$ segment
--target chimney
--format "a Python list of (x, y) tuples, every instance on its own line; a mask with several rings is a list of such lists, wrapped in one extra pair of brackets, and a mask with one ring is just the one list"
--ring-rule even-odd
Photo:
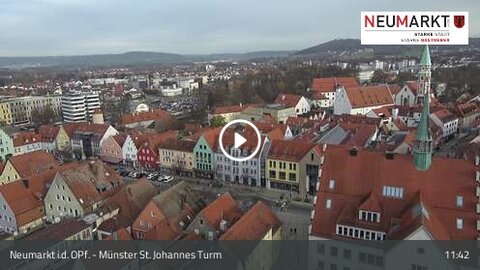
[(387, 160), (393, 160), (395, 156), (395, 153), (391, 151), (386, 150), (388, 151), (385, 152), (385, 156)]
[(357, 156), (358, 150), (358, 148), (356, 147), (352, 147), (350, 151), (350, 156)]
[(25, 179), (22, 179), (24, 185), (28, 190), (29, 188), (29, 180), (27, 178), (23, 178)]

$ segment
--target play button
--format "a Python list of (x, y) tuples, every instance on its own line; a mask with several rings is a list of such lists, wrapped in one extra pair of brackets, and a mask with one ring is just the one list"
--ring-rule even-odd
[(241, 135), (239, 133), (235, 132), (234, 137), (234, 146), (235, 148), (239, 148), (242, 145), (248, 140), (246, 139)]
[[(231, 160), (239, 162), (247, 161), (256, 156), (259, 151), (261, 147), (261, 135), (257, 127), (252, 123), (246, 120), (238, 119), (239, 120), (234, 120), (226, 124), (222, 129), (219, 135), (219, 145), (220, 149), (225, 156)], [(246, 144), (251, 145), (256, 138), (256, 144), (255, 148), (249, 156), (243, 157), (235, 157), (231, 155), (226, 151), (224, 143), (225, 132), (232, 126), (240, 124), (247, 128), (247, 126), (253, 130), (256, 136), (245, 136), (236, 131), (234, 132), (233, 137), (233, 146), (232, 143), (232, 136), (227, 137), (230, 143), (228, 146), (235, 148), (240, 148)], [(248, 133), (252, 135), (252, 132)]]

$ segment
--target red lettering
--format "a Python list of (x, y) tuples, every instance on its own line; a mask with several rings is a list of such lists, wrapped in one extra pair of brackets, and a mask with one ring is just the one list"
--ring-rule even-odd
[(368, 27), (369, 24), (371, 27), (375, 27), (375, 15), (371, 15), (370, 19), (369, 16), (365, 16), (365, 27)]
[(408, 25), (408, 17), (406, 14), (403, 18), (403, 20), (401, 16), (397, 16), (397, 27), (403, 26), (407, 27)]

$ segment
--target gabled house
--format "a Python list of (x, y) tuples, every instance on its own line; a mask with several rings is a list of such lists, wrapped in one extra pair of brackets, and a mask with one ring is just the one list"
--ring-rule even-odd
[(13, 156), (7, 160), (0, 176), (0, 184), (5, 184), (10, 182), (24, 179), (31, 176), (36, 175), (48, 170), (58, 167), (58, 163), (52, 155), (45, 151), (36, 151), (16, 156)]
[(459, 119), (454, 115), (447, 109), (441, 109), (434, 112), (430, 115), (431, 120), (438, 126), (441, 128), (442, 132), (442, 141), (447, 141), (454, 137), (456, 133), (458, 130), (458, 125)]
[(349, 114), (357, 114), (366, 115), (369, 111), (383, 107), (394, 105), (393, 97), (391, 88), (397, 87), (398, 86), (384, 85), (377, 85), (373, 86), (349, 87), (338, 87), (334, 104), (334, 115)]
[(218, 143), (219, 135), (221, 128), (216, 128), (214, 129), (206, 130), (197, 142), (194, 149), (195, 161), (195, 173), (199, 175), (207, 176), (212, 177), (215, 163), (214, 158), (214, 152), (217, 147)]
[(295, 140), (286, 141), (280, 140), (272, 140), (265, 166), (265, 175), (267, 182), (267, 188), (278, 189), (284, 190), (290, 192), (290, 196), (298, 196), (303, 200), (314, 194), (319, 174), (319, 170), (321, 162), (322, 151), (320, 145), (303, 141)]
[(480, 107), (477, 103), (469, 102), (468, 103), (458, 104), (452, 109), (452, 113), (459, 119), (459, 124), (458, 122), (459, 129), (464, 129), (473, 128), (472, 125), (476, 119), (480, 116)]
[(280, 254), (273, 241), (283, 240), (283, 232), (282, 223), (267, 205), (260, 201), (253, 206), (232, 226), (220, 238), (220, 243), (227, 241), (250, 241), (250, 243), (259, 243), (253, 244), (242, 254), (235, 254), (236, 259), (240, 260), (239, 264), (245, 269), (272, 269), (276, 267), (273, 264), (277, 259)]
[(312, 102), (315, 107), (327, 109), (333, 109), (337, 88), (343, 87), (347, 88), (352, 87), (358, 87), (359, 83), (355, 77), (326, 77), (324, 78), (317, 78), (313, 79), (312, 84), (308, 91), (312, 92)]
[(193, 175), (195, 158), (194, 157), (194, 150), (197, 140), (191, 139), (180, 139), (172, 138), (167, 140), (160, 144), (158, 149), (160, 166), (163, 168), (171, 171), (178, 174), (184, 174)]
[[(218, 144), (214, 151), (215, 179), (229, 183), (238, 183), (251, 186), (262, 186), (261, 175), (261, 157), (266, 145), (270, 142), (265, 136), (261, 136), (260, 147), (259, 151), (251, 159), (244, 161), (234, 161), (227, 157), (221, 150)], [(235, 138), (235, 130), (231, 129), (226, 130), (223, 136), (222, 140), (225, 151), (231, 156), (234, 157), (244, 158), (250, 156), (256, 149), (258, 140), (257, 135), (253, 130), (246, 128), (242, 133), (242, 135), (247, 141), (238, 148), (234, 148)]]
[(169, 130), (175, 122), (174, 118), (167, 112), (161, 109), (154, 109), (149, 111), (141, 112), (137, 112), (130, 114), (125, 114), (121, 116), (120, 124), (126, 128), (131, 129), (137, 129), (154, 128), (158, 132), (163, 132)]
[(395, 105), (402, 106), (412, 107), (417, 105), (418, 83), (415, 81), (407, 81), (403, 87), (397, 93), (396, 92), (394, 97), (395, 103)]
[(15, 156), (28, 153), (35, 151), (42, 150), (42, 141), (41, 136), (40, 134), (36, 134), (35, 132), (26, 131), (24, 132), (16, 133), (13, 137), (13, 142), (14, 150), (13, 155)]
[(179, 134), (175, 131), (169, 131), (159, 134), (155, 133), (145, 134), (147, 135), (146, 139), (143, 143), (139, 148), (137, 153), (138, 165), (146, 170), (157, 170), (160, 164), (159, 155), (159, 148), (158, 150), (159, 145), (168, 139), (176, 138)]
[(101, 147), (101, 151), (100, 156), (103, 161), (113, 164), (117, 164), (121, 162), (123, 159), (123, 146), (127, 137), (127, 135), (123, 133), (119, 133), (119, 134), (112, 136), (108, 137), (104, 142)]
[(83, 163), (79, 166), (65, 170), (57, 172), (51, 185), (45, 197), (44, 201), (47, 220), (51, 222), (57, 222), (66, 217), (82, 217), (95, 211), (99, 208), (106, 199), (116, 193), (123, 185), (123, 180), (113, 169), (108, 167), (100, 161), (91, 160)]
[(43, 224), (43, 219), (45, 215), (43, 205), (40, 198), (35, 197), (29, 189), (25, 185), (23, 181), (14, 181), (0, 186), (0, 230), (13, 235), (24, 234), (28, 233), (31, 230)]
[(301, 115), (310, 112), (311, 108), (310, 102), (304, 97), (303, 96), (291, 94), (282, 93), (277, 96), (277, 97), (274, 103), (279, 104), (285, 105), (290, 107), (294, 107), (297, 115)]
[(118, 214), (102, 223), (98, 228), (99, 239), (111, 238), (115, 237), (115, 233), (121, 230), (125, 230), (130, 236), (131, 239), (131, 226), (137, 217), (145, 207), (157, 193), (156, 189), (147, 179), (140, 179), (124, 186), (117, 192), (106, 200), (103, 205), (109, 207), (119, 207)]
[(132, 231), (134, 239), (163, 240), (172, 240), (176, 239), (182, 235), (197, 214), (205, 207), (204, 203), (185, 182), (181, 182), (156, 196), (149, 202), (138, 216), (132, 226)]
[(42, 149), (47, 151), (51, 153), (58, 151), (66, 151), (70, 146), (70, 141), (68, 135), (63, 127), (64, 126), (59, 125), (55, 126), (56, 125), (43, 125), (38, 128), (38, 134), (40, 134), (41, 138), (42, 145)]
[(127, 133), (127, 135), (122, 147), (122, 155), (123, 163), (125, 166), (137, 168), (138, 166), (138, 158), (137, 154), (139, 149), (143, 144), (146, 140), (148, 135), (147, 134), (143, 134), (136, 132), (129, 132), (131, 133)]
[(216, 199), (202, 210), (197, 215), (187, 229), (187, 233), (193, 232), (203, 239), (213, 240), (217, 239), (238, 221), (242, 217), (243, 213), (235, 201), (228, 192), (226, 192)]

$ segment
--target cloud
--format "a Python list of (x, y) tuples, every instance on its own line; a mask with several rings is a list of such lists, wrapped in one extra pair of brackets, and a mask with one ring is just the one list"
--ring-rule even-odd
[(455, 2), (445, 0), (399, 1), (370, 0), (366, 1), (337, 0), (333, 2), (324, 0), (304, 0), (300, 1), (282, 0), (249, 0), (237, 1), (215, 0), (135, 0), (2, 0), (2, 7), (0, 11), (0, 55), (8, 56), (21, 55), (61, 55), (107, 53), (119, 53), (131, 50), (145, 50), (181, 53), (203, 53), (240, 52), (256, 50), (299, 49), (338, 37), (359, 37), (359, 28), (360, 12), (366, 10), (470, 10), (470, 29), (473, 34), (480, 33), (480, 6), (476, 0), (465, 0), (460, 9)]

